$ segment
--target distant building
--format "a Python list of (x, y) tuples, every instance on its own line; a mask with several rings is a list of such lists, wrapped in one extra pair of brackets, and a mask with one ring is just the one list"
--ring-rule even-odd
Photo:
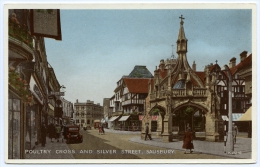
[(78, 98), (74, 104), (74, 112), (73, 116), (74, 120), (74, 123), (80, 126), (80, 127), (91, 126), (89, 127), (94, 127), (94, 122), (97, 121), (101, 121), (103, 117), (103, 108), (99, 103), (95, 104), (94, 105), (94, 101), (87, 100), (86, 102), (80, 102), (79, 103)]
[(144, 105), (145, 99), (148, 93), (148, 83), (151, 78), (153, 78), (153, 76), (150, 71), (145, 67), (147, 66), (136, 65), (129, 75), (125, 76), (124, 76), (117, 82), (117, 86), (115, 90), (114, 91), (115, 95), (110, 98), (110, 106), (111, 110), (113, 110), (112, 116), (109, 120), (109, 127), (112, 126), (116, 129), (120, 129), (122, 128), (126, 130), (128, 130), (130, 126), (134, 123), (135, 125), (140, 127), (141, 123), (140, 125), (139, 115), (142, 115), (144, 111)]
[(69, 124), (71, 119), (72, 117), (73, 119), (73, 103), (72, 103), (64, 98), (62, 96), (60, 99), (62, 103), (61, 105), (62, 105), (63, 114), (62, 117), (63, 120), (63, 124)]

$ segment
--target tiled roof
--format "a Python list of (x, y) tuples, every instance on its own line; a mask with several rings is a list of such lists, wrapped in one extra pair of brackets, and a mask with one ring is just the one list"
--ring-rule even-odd
[(201, 79), (202, 83), (205, 83), (205, 79), (204, 81), (205, 77), (205, 72), (201, 71), (197, 71), (195, 72), (200, 79)]
[(233, 75), (241, 69), (247, 66), (253, 65), (252, 64), (252, 54), (251, 54), (248, 56), (241, 62), (234, 67), (232, 68), (230, 68), (231, 74)]
[(150, 79), (136, 78), (124, 78), (124, 80), (123, 78), (124, 82), (126, 85), (130, 93), (148, 93), (148, 83)]
[(153, 76), (150, 71), (145, 67), (147, 66), (144, 66), (136, 65), (132, 71), (127, 77), (130, 78), (153, 78)]
[(185, 80), (183, 79), (179, 80), (178, 80), (176, 84), (174, 84), (173, 89), (184, 89), (185, 87)]

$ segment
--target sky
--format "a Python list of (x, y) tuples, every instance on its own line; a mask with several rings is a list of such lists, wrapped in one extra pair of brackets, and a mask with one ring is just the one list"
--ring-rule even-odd
[(240, 60), (240, 53), (248, 50), (248, 54), (252, 53), (252, 11), (249, 9), (234, 9), (230, 10), (222, 9), (215, 10), (201, 9), (194, 10), (170, 9), (154, 9), (109, 10), (91, 9), (85, 10), (61, 9), (61, 22), (62, 40), (58, 41), (50, 38), (45, 38), (45, 43), (47, 59), (50, 64), (54, 69), (57, 78), (60, 84), (66, 87), (65, 98), (73, 103), (78, 99), (80, 103), (90, 100), (103, 105), (103, 98), (109, 98), (113, 96), (117, 81), (119, 81), (123, 75), (128, 75), (133, 69), (135, 65), (144, 65), (153, 74), (161, 59), (171, 58), (172, 52), (177, 58), (176, 45), (180, 23), (179, 17), (183, 14), (184, 20), (184, 29), (186, 37), (188, 40), (188, 49), (187, 58), (190, 65), (195, 61), (197, 65), (197, 71), (203, 71), (205, 66), (218, 60), (220, 66), (227, 64), (232, 57), (236, 57), (238, 63)]

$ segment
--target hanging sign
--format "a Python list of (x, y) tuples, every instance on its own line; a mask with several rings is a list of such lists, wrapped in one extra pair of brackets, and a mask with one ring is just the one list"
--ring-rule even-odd
[(31, 34), (37, 36), (47, 37), (56, 39), (57, 40), (61, 40), (61, 33), (60, 14), (60, 10), (58, 9), (32, 9), (31, 11), (30, 9), (31, 15)]

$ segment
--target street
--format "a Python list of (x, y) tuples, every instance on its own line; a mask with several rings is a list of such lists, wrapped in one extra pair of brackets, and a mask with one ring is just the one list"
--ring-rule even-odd
[(137, 143), (129, 141), (130, 138), (136, 137), (140, 137), (140, 134), (134, 133), (136, 134), (131, 134), (127, 133), (123, 134), (111, 133), (106, 133), (103, 135), (98, 135), (98, 130), (93, 129), (86, 131), (81, 131), (84, 138), (83, 143), (72, 144), (68, 144), (69, 150), (75, 153), (73, 155), (75, 159), (223, 159), (226, 157), (217, 156), (213, 155), (209, 155), (198, 153), (188, 154), (184, 154), (184, 151), (181, 151), (172, 149), (168, 149), (147, 145)]

